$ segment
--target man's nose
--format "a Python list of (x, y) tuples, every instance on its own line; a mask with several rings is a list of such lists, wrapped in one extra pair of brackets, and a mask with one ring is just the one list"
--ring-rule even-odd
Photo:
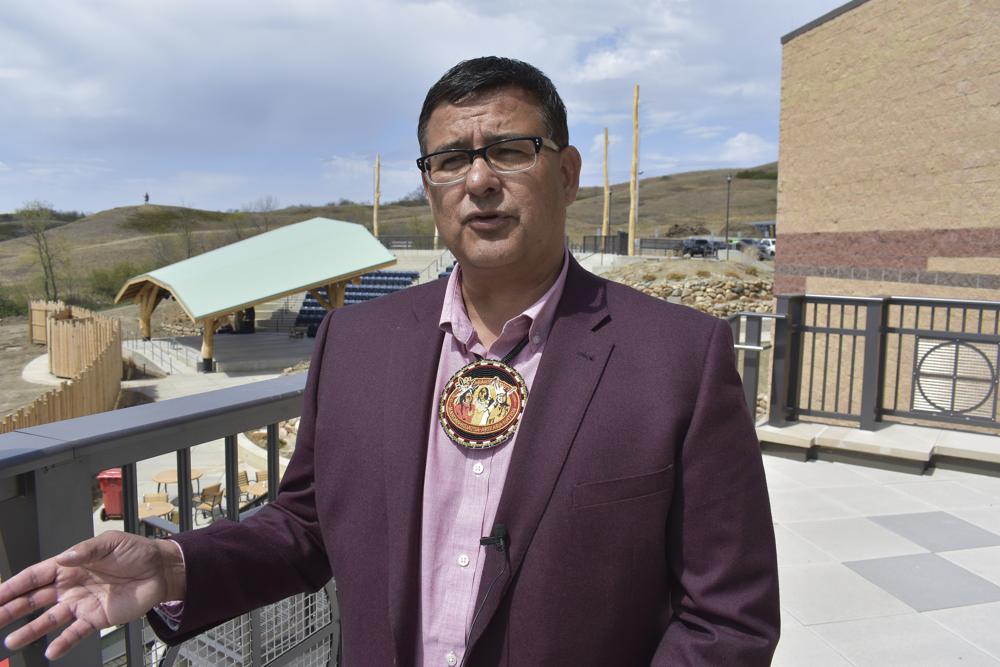
[(499, 179), (496, 173), (483, 156), (476, 156), (473, 160), (465, 180), (467, 191), (473, 194), (484, 194), (499, 187)]

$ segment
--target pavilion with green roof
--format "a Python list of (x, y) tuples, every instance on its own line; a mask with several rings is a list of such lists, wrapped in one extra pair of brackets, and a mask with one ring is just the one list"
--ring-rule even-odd
[[(151, 336), (151, 315), (162, 299), (171, 295), (192, 321), (203, 327), (202, 350), (205, 370), (211, 370), (214, 353), (214, 333), (221, 319), (258, 304), (307, 290), (328, 310), (343, 306), (346, 285), (367, 273), (395, 265), (397, 259), (366, 228), (359, 224), (319, 217), (273, 230), (128, 279), (119, 292), (115, 302), (132, 299), (138, 304), (141, 335), (147, 339)], [(326, 298), (318, 289), (326, 287)]]

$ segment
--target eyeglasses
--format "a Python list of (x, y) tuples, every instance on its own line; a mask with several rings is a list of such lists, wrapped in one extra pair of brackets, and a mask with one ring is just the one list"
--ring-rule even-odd
[(538, 154), (544, 146), (557, 152), (561, 150), (555, 142), (547, 138), (535, 136), (533, 137), (517, 137), (501, 140), (477, 149), (452, 149), (439, 151), (422, 156), (416, 160), (418, 168), (427, 175), (429, 182), (434, 185), (447, 185), (457, 183), (464, 179), (470, 170), (477, 156), (481, 156), (494, 171), (501, 174), (508, 174), (526, 171), (535, 165)]

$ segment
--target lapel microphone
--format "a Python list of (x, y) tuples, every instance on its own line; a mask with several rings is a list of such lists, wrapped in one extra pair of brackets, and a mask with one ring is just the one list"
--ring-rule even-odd
[(509, 534), (504, 524), (496, 523), (493, 528), (490, 536), (480, 538), (480, 546), (495, 546), (497, 550), (502, 553), (506, 551), (509, 545)]
[[(459, 667), (464, 667), (469, 654), (468, 645), (469, 634), (477, 621), (496, 583), (510, 567), (510, 559), (508, 550), (509, 544), (509, 534), (504, 524), (495, 523), (490, 535), (480, 539), (480, 546), (494, 546), (500, 552), (504, 554), (504, 563), (503, 567), (490, 583), (479, 607), (476, 611), (466, 633), (465, 641), (466, 645), (462, 660)], [(509, 624), (507, 630), (509, 631)]]

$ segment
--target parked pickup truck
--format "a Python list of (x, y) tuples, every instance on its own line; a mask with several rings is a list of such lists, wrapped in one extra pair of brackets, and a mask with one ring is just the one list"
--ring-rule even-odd
[(764, 238), (759, 241), (758, 246), (758, 253), (760, 258), (774, 258), (776, 251), (776, 239), (772, 238)]
[(713, 257), (717, 255), (718, 245), (714, 242), (708, 239), (698, 239), (685, 239), (683, 243), (683, 254), (688, 256)]

